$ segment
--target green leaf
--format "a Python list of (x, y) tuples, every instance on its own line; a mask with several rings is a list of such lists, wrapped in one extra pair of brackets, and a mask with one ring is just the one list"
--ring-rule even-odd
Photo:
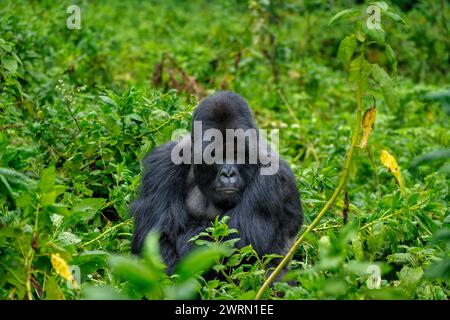
[(194, 279), (189, 279), (185, 281), (176, 285), (168, 287), (165, 290), (165, 295), (167, 299), (172, 300), (182, 300), (195, 299), (197, 291), (198, 291), (199, 287), (199, 283)]
[(165, 269), (165, 265), (163, 261), (162, 257), (160, 253), (159, 236), (156, 232), (150, 232), (146, 238), (142, 251), (142, 255), (146, 262), (152, 268), (161, 270), (161, 271)]
[(2, 67), (10, 73), (16, 73), (18, 66), (18, 61), (11, 56), (4, 56), (3, 58), (2, 56), (1, 63)]
[(371, 73), (372, 77), (378, 84), (381, 88), (385, 99), (386, 104), (391, 108), (395, 108), (398, 103), (398, 99), (396, 93), (394, 89), (394, 84), (392, 80), (385, 70), (376, 64), (371, 64)]
[(379, 28), (369, 28), (365, 29), (365, 32), (367, 36), (381, 46), (385, 45), (385, 32), (381, 27)]
[(446, 258), (442, 260), (435, 262), (427, 269), (425, 273), (426, 277), (430, 278), (431, 279), (450, 279), (450, 258)]
[(353, 33), (352, 35), (346, 36), (341, 42), (338, 51), (338, 59), (339, 59), (343, 62), (346, 69), (349, 67), (351, 59), (354, 53), (357, 46), (356, 36)]
[(371, 74), (374, 79), (380, 86), (384, 86), (392, 84), (392, 81), (390, 77), (383, 68), (376, 64), (372, 64), (372, 70)]
[(207, 247), (201, 247), (196, 249), (190, 253), (177, 264), (176, 268), (176, 272), (179, 276), (179, 280), (182, 281), (192, 277), (211, 268), (217, 259), (218, 259), (222, 256), (229, 254), (230, 250), (224, 246), (218, 245), (214, 245)]
[(399, 22), (403, 24), (403, 25), (407, 25), (406, 21), (405, 20), (404, 21), (402, 17), (395, 13), (391, 11), (387, 11), (389, 12), (386, 12), (386, 16), (387, 16), (391, 19), (396, 22)]
[(392, 48), (389, 44), (386, 44), (385, 48), (385, 52), (386, 56), (387, 59), (392, 68), (393, 74), (396, 75), (397, 75), (397, 59), (395, 53)]
[(55, 167), (51, 166), (52, 167), (47, 168), (42, 171), (41, 178), (39, 184), (40, 191), (43, 193), (51, 191), (53, 189), (55, 182)]
[(70, 232), (61, 232), (58, 236), (58, 241), (64, 246), (68, 245), (72, 245), (77, 244), (81, 242), (81, 239), (77, 236), (74, 234)]
[(75, 212), (82, 213), (81, 218), (82, 221), (87, 221), (93, 219), (95, 215), (103, 206), (106, 201), (106, 199), (100, 198), (86, 198), (88, 199), (84, 199), (79, 203), (72, 208), (72, 211)]
[(100, 98), (100, 100), (106, 104), (109, 105), (116, 107), (118, 106), (116, 104), (110, 97), (102, 95), (98, 97)]
[(63, 292), (59, 287), (54, 277), (50, 277), (46, 279), (45, 284), (45, 288), (46, 298), (49, 300), (65, 300), (65, 297)]
[(365, 59), (363, 55), (360, 55), (359, 57), (351, 61), (349, 69), (349, 81), (353, 90), (356, 90), (360, 84), (363, 90), (367, 87), (367, 78), (371, 71), (371, 65)]
[(397, 274), (400, 280), (400, 286), (403, 288), (407, 289), (408, 291), (412, 291), (418, 284), (424, 273), (422, 269), (423, 268), (418, 267), (414, 268), (406, 266), (404, 266)]
[(129, 298), (116, 290), (112, 288), (104, 286), (105, 287), (99, 287), (89, 286), (85, 288), (83, 288), (82, 294), (85, 300), (128, 300)]
[(132, 257), (116, 256), (112, 256), (109, 260), (111, 266), (115, 275), (116, 275), (122, 279), (128, 281), (137, 287), (147, 291), (154, 289), (159, 286), (159, 282), (161, 274), (155, 270), (152, 269), (144, 265)]
[(94, 250), (92, 251), (87, 251), (73, 257), (71, 264), (79, 266), (82, 274), (86, 275), (97, 271), (97, 270), (105, 267), (107, 263), (107, 259), (111, 256), (108, 252), (99, 250)]
[(341, 11), (335, 15), (331, 18), (328, 25), (331, 25), (337, 21), (341, 19), (351, 17), (357, 15), (360, 11), (359, 9), (355, 8), (349, 8), (351, 9), (346, 9)]

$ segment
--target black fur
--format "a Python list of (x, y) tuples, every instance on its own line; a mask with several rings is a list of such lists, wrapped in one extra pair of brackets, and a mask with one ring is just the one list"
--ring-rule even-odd
[[(144, 240), (150, 230), (157, 230), (160, 234), (161, 252), (170, 273), (177, 260), (188, 252), (193, 245), (188, 240), (210, 225), (211, 217), (207, 214), (194, 214), (188, 213), (185, 200), (189, 193), (188, 178), (191, 169), (193, 169), (195, 183), (202, 192), (202, 201), (211, 201), (217, 207), (218, 213), (230, 216), (229, 225), (239, 231), (238, 247), (251, 244), (260, 256), (270, 253), (284, 254), (287, 247), (295, 237), (303, 221), (303, 214), (299, 195), (293, 174), (287, 164), (281, 160), (278, 173), (274, 175), (260, 175), (258, 170), (262, 164), (237, 164), (241, 180), (244, 184), (242, 190), (227, 201), (217, 201), (217, 195), (212, 194), (214, 181), (218, 168), (214, 166), (202, 164), (192, 166), (188, 164), (175, 165), (171, 160), (171, 151), (176, 143), (170, 142), (156, 148), (143, 160), (144, 169), (140, 197), (131, 205), (131, 211), (135, 219), (135, 230), (132, 241), (132, 253), (139, 253)], [(193, 120), (201, 120), (206, 128), (215, 128), (222, 130), (229, 128), (256, 128), (249, 107), (243, 98), (232, 92), (220, 92), (203, 100), (194, 113)]]

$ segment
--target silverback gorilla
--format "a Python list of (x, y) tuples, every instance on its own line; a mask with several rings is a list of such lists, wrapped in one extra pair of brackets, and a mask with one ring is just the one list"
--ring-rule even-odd
[[(260, 256), (271, 253), (284, 254), (288, 246), (296, 235), (303, 221), (303, 213), (299, 195), (293, 174), (287, 164), (271, 149), (258, 154), (256, 161), (250, 162), (250, 152), (261, 147), (246, 136), (243, 151), (245, 161), (238, 161), (239, 152), (227, 153), (228, 149), (240, 150), (236, 144), (238, 139), (233, 139), (232, 144), (222, 142), (224, 149), (222, 155), (211, 152), (211, 156), (218, 156), (221, 161), (210, 162), (202, 161), (195, 161), (194, 157), (208, 148), (207, 143), (201, 140), (199, 149), (195, 147), (194, 136), (195, 129), (201, 129), (200, 133), (205, 134), (209, 128), (225, 135), (229, 129), (257, 130), (251, 111), (245, 100), (240, 95), (230, 92), (220, 92), (204, 99), (197, 107), (193, 115), (193, 128), (191, 136), (181, 142), (187, 145), (189, 153), (184, 154), (191, 161), (180, 163), (173, 163), (173, 150), (181, 143), (169, 142), (154, 149), (143, 160), (144, 170), (139, 198), (131, 204), (131, 213), (135, 219), (135, 230), (132, 241), (132, 252), (138, 254), (147, 234), (152, 230), (157, 231), (160, 235), (161, 254), (168, 267), (168, 272), (172, 272), (175, 263), (191, 249), (193, 245), (189, 240), (209, 225), (216, 215), (226, 215), (230, 217), (229, 226), (239, 231), (237, 246), (241, 247), (250, 244)], [(277, 173), (272, 174), (261, 174), (261, 170), (268, 165), (261, 160), (269, 154), (279, 162)], [(258, 133), (256, 141), (261, 143), (262, 139)], [(217, 144), (220, 139), (213, 139)]]

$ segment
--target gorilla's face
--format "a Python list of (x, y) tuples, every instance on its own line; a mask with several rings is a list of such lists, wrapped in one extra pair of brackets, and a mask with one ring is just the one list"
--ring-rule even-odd
[[(193, 119), (192, 142), (194, 157), (200, 153), (210, 155), (215, 161), (203, 161), (200, 165), (193, 161), (193, 171), (196, 184), (209, 201), (219, 208), (228, 209), (235, 206), (241, 201), (247, 185), (256, 174), (258, 169), (258, 163), (249, 161), (249, 155), (251, 151), (255, 151), (257, 132), (250, 110), (245, 101), (237, 95), (228, 95), (221, 98), (219, 94), (217, 101), (204, 100), (197, 108), (194, 113)], [(234, 135), (238, 129), (243, 133), (250, 128), (255, 131), (255, 140), (247, 136), (241, 140), (234, 136), (230, 140), (227, 135), (227, 130), (233, 130)], [(197, 129), (202, 132), (201, 137), (207, 140), (201, 142), (201, 151), (196, 149), (196, 135)], [(219, 153), (215, 153), (216, 148), (211, 148), (212, 141), (217, 142)], [(215, 130), (214, 134), (206, 138), (206, 131)], [(221, 140), (211, 137), (220, 132)]]
[(245, 188), (252, 176), (254, 176), (257, 168), (253, 165), (231, 163), (224, 163), (222, 164), (204, 164), (194, 165), (194, 174), (196, 182), (203, 194), (217, 206), (224, 209), (228, 209), (233, 207), (241, 201)]

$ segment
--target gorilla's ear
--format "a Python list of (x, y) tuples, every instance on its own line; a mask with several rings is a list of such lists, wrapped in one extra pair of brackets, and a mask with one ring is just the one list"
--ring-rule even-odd
[(190, 135), (186, 135), (179, 141), (177, 143), (173, 148), (171, 152), (171, 159), (172, 163), (177, 164), (175, 165), (186, 164), (191, 164), (192, 154), (192, 148), (191, 135), (189, 134)]

